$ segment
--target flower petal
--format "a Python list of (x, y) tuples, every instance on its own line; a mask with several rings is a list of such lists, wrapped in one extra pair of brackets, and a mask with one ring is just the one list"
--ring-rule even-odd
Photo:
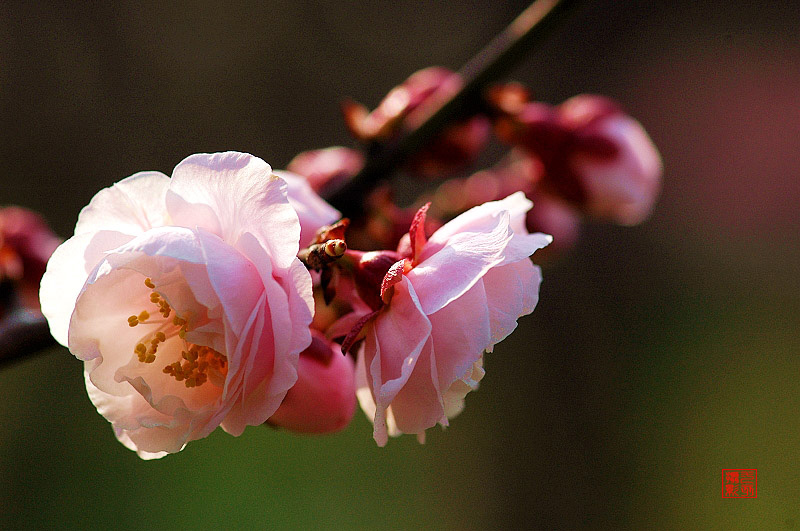
[(539, 287), (542, 280), (541, 269), (525, 259), (514, 263), (491, 269), (483, 278), (486, 300), (491, 326), (491, 345), (498, 343), (510, 334), (517, 326), (518, 318), (533, 311), (538, 301)]
[(405, 380), (403, 386), (396, 394), (391, 402), (391, 406), (397, 429), (403, 433), (411, 433), (423, 436), (426, 429), (434, 426), (440, 422), (447, 426), (447, 419), (444, 413), (444, 404), (437, 375), (437, 360), (433, 343), (430, 339), (424, 345), (412, 370)]
[(188, 157), (176, 166), (166, 198), (167, 208), (174, 224), (191, 228), (201, 227), (217, 235), (230, 244), (234, 246), (242, 234), (249, 232), (255, 236), (261, 245), (267, 249), (272, 261), (278, 269), (288, 268), (295, 259), (299, 248), (300, 226), (297, 214), (288, 201), (286, 182), (272, 174), (270, 166), (262, 160), (249, 154), (234, 152), (211, 154), (198, 154)]
[[(365, 348), (362, 344), (362, 348), (357, 357), (355, 373), (356, 396), (362, 410), (371, 422), (374, 421), (377, 409), (372, 391), (371, 378), (369, 377), (365, 361)], [(388, 436), (395, 437), (402, 434), (397, 428), (391, 405), (385, 412), (385, 433), (382, 440), (388, 440)]]
[(300, 247), (307, 247), (311, 242), (317, 230), (338, 220), (342, 217), (340, 212), (323, 200), (311, 187), (306, 178), (290, 172), (277, 170), (273, 172), (288, 184), (288, 200), (297, 213), (301, 227)]
[(479, 383), (485, 375), (483, 367), (483, 356), (470, 367), (470, 368), (443, 393), (443, 398), (445, 414), (448, 419), (457, 416), (463, 409), (466, 395), (471, 391), (477, 390)]
[(431, 255), (428, 247), (437, 235), (438, 231), (430, 239), (423, 252), (423, 261), (407, 273), (406, 277), (413, 285), (424, 313), (430, 315), (465, 293), (491, 268), (503, 262), (505, 249), (514, 235), (509, 226), (509, 215), (507, 211), (501, 211), (498, 215), (479, 218), (472, 221), (468, 232), (459, 232), (446, 239), (446, 243)]
[(69, 322), (75, 306), (75, 302), (90, 273), (105, 255), (107, 251), (112, 250), (130, 241), (131, 235), (110, 231), (101, 231), (97, 233), (86, 233), (74, 236), (59, 246), (55, 251), (48, 262), (46, 271), (41, 280), (40, 291), (41, 310), (47, 319), (51, 334), (61, 344), (67, 347)]
[(497, 217), (503, 210), (509, 212), (511, 228), (514, 232), (520, 234), (526, 234), (525, 225), (525, 214), (534, 204), (526, 198), (523, 192), (516, 192), (501, 200), (487, 202), (466, 211), (439, 228), (429, 239), (429, 246), (442, 246), (453, 236), (462, 232), (474, 232), (484, 226), (487, 218)]
[(459, 298), (429, 316), (432, 326), (433, 347), (435, 350), (437, 366), (436, 371), (438, 381), (441, 387), (446, 390), (458, 379), (462, 377), (492, 344), (490, 325), (490, 310), (482, 281), (479, 281)]
[(386, 445), (387, 439), (386, 410), (410, 378), (431, 331), (430, 321), (423, 313), (413, 287), (408, 280), (404, 279), (395, 285), (395, 293), (391, 303), (376, 319), (366, 336), (364, 354), (367, 370), (367, 374), (376, 403), (374, 437), (379, 446)]
[(152, 228), (165, 225), (166, 210), (165, 203), (165, 195), (170, 183), (170, 178), (159, 172), (138, 172), (99, 192), (80, 213), (75, 230), (75, 235), (107, 230), (133, 235), (137, 235)]

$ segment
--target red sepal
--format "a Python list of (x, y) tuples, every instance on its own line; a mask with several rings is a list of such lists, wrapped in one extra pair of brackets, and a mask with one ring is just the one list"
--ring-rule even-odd
[(410, 227), (409, 233), (412, 252), (412, 265), (418, 265), (419, 257), (427, 240), (425, 233), (425, 222), (428, 210), (431, 204), (429, 201), (419, 209), (416, 213)]
[(354, 345), (365, 337), (365, 333), (364, 328), (366, 324), (376, 316), (379, 312), (377, 310), (364, 316), (356, 322), (351, 330), (344, 339), (341, 348), (342, 354), (347, 354)]

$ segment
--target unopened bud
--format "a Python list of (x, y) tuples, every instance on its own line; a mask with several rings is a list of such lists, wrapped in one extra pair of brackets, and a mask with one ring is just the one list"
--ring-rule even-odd
[(298, 257), (309, 269), (320, 270), (342, 257), (347, 249), (346, 243), (342, 240), (330, 240), (325, 242), (311, 245), (307, 248), (300, 250)]
[(582, 212), (611, 220), (624, 225), (632, 225), (643, 221), (651, 210), (660, 189), (662, 166), (660, 155), (645, 131), (637, 121), (622, 112), (615, 102), (601, 96), (579, 95), (554, 108), (542, 103), (527, 103), (515, 114), (501, 117), (497, 120), (496, 129), (498, 136), (505, 141), (521, 147), (540, 161), (543, 169), (542, 186), (547, 192), (572, 204)]
[[(463, 85), (460, 75), (441, 67), (430, 67), (414, 73), (402, 83), (391, 90), (376, 108), (369, 113), (359, 104), (348, 102), (342, 105), (345, 120), (352, 135), (363, 142), (388, 141), (405, 130), (413, 130), (426, 120), (433, 111)], [(423, 147), (407, 162), (406, 167), (410, 172), (425, 176), (437, 176), (458, 170), (475, 160), (485, 147), (491, 128), (488, 118), (478, 114), (453, 124)]]
[(344, 240), (331, 240), (324, 243), (323, 246), (325, 253), (329, 256), (335, 258), (341, 257), (347, 249), (347, 247)]
[(623, 225), (634, 225), (646, 220), (660, 192), (663, 168), (661, 158), (655, 146), (639, 122), (627, 115), (615, 110), (613, 103), (599, 96), (577, 96), (559, 106), (559, 112), (564, 122), (584, 124), (576, 132), (575, 148), (569, 158), (569, 164), (580, 180), (585, 196), (585, 208), (590, 214), (611, 220)]
[(451, 218), (471, 208), (486, 202), (502, 199), (520, 190), (530, 197), (541, 177), (541, 165), (534, 159), (523, 152), (515, 150), (491, 168), (479, 171), (467, 178), (452, 178), (439, 185), (432, 198), (432, 211), (444, 218)]
[(580, 225), (581, 221), (579, 213), (567, 203), (540, 193), (530, 197), (535, 206), (526, 214), (526, 228), (530, 233), (543, 232), (553, 236), (553, 242), (545, 248), (536, 253), (537, 263), (541, 263), (557, 256), (572, 248), (578, 241), (580, 234)]
[(521, 84), (512, 82), (491, 87), (487, 95), (487, 100), (490, 104), (503, 113), (511, 115), (518, 114), (528, 102), (530, 99), (530, 91)]
[(491, 129), (491, 124), (488, 118), (482, 115), (477, 115), (468, 119), (454, 124), (448, 127), (411, 158), (406, 165), (407, 171), (426, 177), (438, 177), (455, 172), (474, 162), (484, 150), (488, 140)]
[(281, 405), (268, 421), (269, 424), (300, 433), (328, 433), (338, 431), (347, 426), (354, 414), (356, 402), (355, 398), (354, 365), (352, 357), (340, 355), (338, 345), (331, 342), (316, 330), (312, 330), (312, 343), (306, 350), (300, 353), (297, 371), (298, 376), (297, 381), (289, 390)]

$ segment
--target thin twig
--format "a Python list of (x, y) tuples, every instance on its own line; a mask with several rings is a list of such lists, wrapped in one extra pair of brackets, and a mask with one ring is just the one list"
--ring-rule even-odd
[(457, 119), (477, 112), (482, 106), (481, 97), (486, 85), (496, 80), (506, 73), (519, 61), (526, 56), (526, 52), (539, 42), (564, 19), (570, 8), (577, 4), (577, 0), (537, 0), (524, 11), (501, 33), (463, 67), (459, 73), (463, 82), (461, 88), (443, 101), (432, 98), (439, 109), (424, 109), (431, 114), (418, 127), (403, 134), (392, 142), (372, 147), (362, 170), (339, 188), (331, 192), (326, 199), (337, 208), (351, 217), (358, 217), (363, 211), (363, 203), (368, 193), (381, 181), (386, 178), (408, 157), (433, 137), (446, 125)]

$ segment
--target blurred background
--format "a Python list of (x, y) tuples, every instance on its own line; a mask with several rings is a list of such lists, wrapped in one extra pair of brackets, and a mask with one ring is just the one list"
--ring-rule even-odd
[[(431, 429), (424, 447), (408, 435), (377, 449), (362, 412), (343, 433), (314, 439), (252, 426), (237, 440), (220, 431), (163, 460), (145, 463), (119, 444), (85, 395), (81, 364), (61, 347), (0, 370), (0, 528), (211, 529), (243, 527), (484, 529), (489, 527), (576, 528), (797, 528), (800, 524), (800, 274), (800, 49), (797, 2), (622, 2), (586, 1), (560, 29), (518, 66), (510, 77), (530, 85), (536, 98), (553, 104), (584, 91), (612, 96), (647, 128), (665, 160), (665, 188), (651, 220), (633, 229), (589, 223), (577, 248), (546, 269), (539, 307), (486, 361), (487, 376), (448, 430)], [(525, 1), (394, 2), (306, 2), (87, 3), (1, 2), (0, 16), (0, 204), (18, 204), (43, 212), (60, 236), (70, 237), (78, 212), (99, 189), (142, 169), (167, 172), (190, 153), (231, 149), (252, 152), (280, 169), (300, 150), (351, 143), (339, 114), (339, 101), (348, 96), (373, 107), (391, 87), (429, 64), (457, 69), (528, 5)], [(721, 468), (758, 468), (758, 499), (721, 499)]]

